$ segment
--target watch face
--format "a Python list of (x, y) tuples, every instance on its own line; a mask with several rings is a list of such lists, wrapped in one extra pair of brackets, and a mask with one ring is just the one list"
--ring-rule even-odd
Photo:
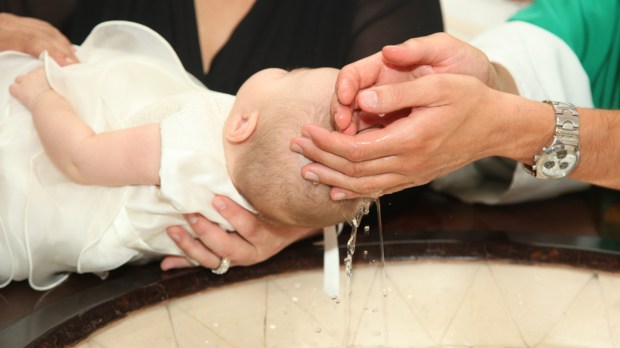
[(553, 148), (547, 153), (541, 157), (537, 164), (538, 171), (543, 175), (550, 178), (560, 178), (566, 176), (576, 165), (578, 161), (578, 153), (575, 152), (562, 147), (563, 148)]

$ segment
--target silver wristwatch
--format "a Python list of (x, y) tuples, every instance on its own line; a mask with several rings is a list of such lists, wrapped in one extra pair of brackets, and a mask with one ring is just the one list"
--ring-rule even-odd
[(546, 100), (544, 102), (549, 104), (554, 108), (556, 119), (556, 124), (553, 142), (548, 147), (544, 147), (534, 158), (534, 165), (530, 166), (523, 163), (523, 168), (530, 174), (537, 178), (546, 179), (558, 179), (567, 176), (578, 164), (580, 155), (579, 150), (579, 113), (573, 104)]

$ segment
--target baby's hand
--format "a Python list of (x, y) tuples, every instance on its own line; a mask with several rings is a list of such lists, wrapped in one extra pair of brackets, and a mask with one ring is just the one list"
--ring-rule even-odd
[(38, 98), (45, 93), (52, 90), (45, 75), (43, 68), (39, 68), (32, 71), (25, 75), (18, 76), (15, 81), (10, 87), (10, 91), (11, 95), (20, 101), (24, 106), (30, 110), (33, 108)]

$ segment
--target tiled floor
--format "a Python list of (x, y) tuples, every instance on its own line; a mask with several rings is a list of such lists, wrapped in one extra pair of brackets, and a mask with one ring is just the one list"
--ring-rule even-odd
[(206, 291), (140, 311), (94, 334), (78, 347), (366, 347), (620, 347), (620, 275), (561, 267), (461, 261), (438, 261), (389, 262), (384, 269), (377, 263), (354, 265), (350, 297), (345, 296), (344, 273), (341, 301), (337, 303), (322, 293), (322, 271), (313, 271), (277, 276)]

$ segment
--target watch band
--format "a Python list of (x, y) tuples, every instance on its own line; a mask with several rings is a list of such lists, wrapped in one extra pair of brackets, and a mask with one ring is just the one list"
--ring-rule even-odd
[[(560, 178), (565, 176), (575, 168), (579, 159), (579, 114), (576, 108), (573, 104), (546, 100), (544, 102), (551, 105), (554, 110), (556, 118), (556, 123), (553, 141), (549, 146), (543, 148), (534, 158), (534, 165), (529, 165), (521, 163), (526, 172), (536, 177), (545, 179), (552, 178)], [(564, 163), (565, 168), (561, 168), (557, 173), (545, 175), (541, 172), (542, 166), (546, 165), (545, 161), (549, 159), (550, 156), (559, 154), (560, 149), (564, 157), (569, 151), (576, 161), (572, 164)]]
[(554, 144), (557, 140), (566, 145), (577, 146), (579, 145), (579, 115), (576, 108), (573, 104), (546, 100), (543, 102), (550, 104), (554, 109), (556, 117), (556, 126), (554, 138)]

